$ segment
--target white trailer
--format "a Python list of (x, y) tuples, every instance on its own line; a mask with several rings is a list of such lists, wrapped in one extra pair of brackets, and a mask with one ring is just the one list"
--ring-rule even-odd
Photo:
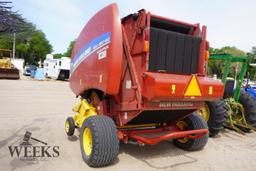
[(23, 73), (24, 61), (24, 59), (12, 58), (11, 57), (11, 62), (15, 67), (16, 68), (21, 72), (19, 73)]
[(54, 60), (53, 55), (49, 54), (46, 57), (45, 61), (44, 59), (44, 69), (45, 75), (46, 77), (60, 80), (64, 80), (69, 78), (70, 65), (71, 59), (68, 57), (62, 57), (59, 59), (55, 59)]

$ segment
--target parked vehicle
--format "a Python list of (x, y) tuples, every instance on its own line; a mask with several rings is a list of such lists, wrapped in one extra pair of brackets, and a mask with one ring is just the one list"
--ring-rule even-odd
[(27, 65), (24, 67), (24, 71), (23, 75), (28, 76), (30, 76), (32, 72), (35, 72), (37, 68), (37, 66), (33, 65)]
[[(256, 102), (250, 94), (249, 88), (241, 89), (242, 83), (246, 74), (247, 66), (248, 62), (248, 58), (240, 56), (234, 56), (227, 54), (217, 54), (210, 56), (210, 60), (217, 60), (221, 61), (225, 63), (225, 67), (222, 79), (225, 89), (224, 95), (222, 100), (214, 102), (206, 102), (205, 106), (199, 110), (199, 114), (201, 114), (206, 121), (207, 121), (210, 133), (213, 136), (217, 135), (221, 129), (225, 126), (235, 130), (236, 131), (242, 133), (247, 132), (251, 130), (256, 130)], [(230, 70), (231, 63), (240, 63), (242, 66), (237, 78), (228, 79), (228, 77)]]
[(10, 58), (6, 58), (4, 59), (0, 59), (0, 80), (1, 78), (8, 79), (18, 79), (20, 78), (19, 71), (11, 62), (11, 59)]
[(16, 68), (21, 72), (19, 73), (24, 73), (24, 59), (15, 58), (11, 58), (11, 62), (14, 66)]
[(252, 94), (252, 96), (256, 101), (256, 85), (254, 84), (255, 85), (250, 85), (244, 88), (246, 92), (250, 94), (251, 96)]
[(76, 128), (80, 130), (80, 146), (83, 159), (89, 166), (96, 167), (109, 165), (114, 162), (118, 154), (119, 142), (143, 145), (154, 145), (164, 140), (172, 139), (176, 146), (185, 150), (200, 150), (206, 145), (208, 138), (208, 125), (196, 111), (203, 106), (206, 101), (218, 101), (223, 96), (224, 88), (223, 83), (206, 76), (208, 53), (208, 44), (206, 40), (206, 26), (200, 28), (199, 24), (192, 24), (158, 16), (141, 9), (138, 13), (128, 15), (120, 20), (117, 4), (111, 4), (100, 11), (89, 20), (78, 37), (72, 53), (70, 84), (71, 89), (75, 95), (81, 98), (80, 103), (72, 109), (75, 113), (74, 117), (68, 117), (65, 123), (65, 130), (68, 136), (72, 136)]
[(2, 55), (5, 55), (1, 57), (0, 62), (0, 79), (19, 79), (20, 77), (19, 73), (20, 73), (19, 69), (13, 65), (12, 60), (12, 51), (8, 49), (0, 49), (0, 52), (2, 52)]
[[(252, 95), (252, 96), (256, 101), (256, 83), (251, 81), (248, 79), (245, 81), (244, 89), (245, 91), (251, 95)], [(252, 68), (256, 69), (256, 64), (254, 63), (255, 64), (250, 64), (250, 67), (254, 67)]]
[(45, 75), (46, 77), (55, 79), (62, 80), (69, 79), (70, 65), (70, 61), (72, 60), (68, 57), (62, 57), (59, 59), (54, 59), (52, 55), (47, 55), (46, 59), (44, 61), (44, 67)]

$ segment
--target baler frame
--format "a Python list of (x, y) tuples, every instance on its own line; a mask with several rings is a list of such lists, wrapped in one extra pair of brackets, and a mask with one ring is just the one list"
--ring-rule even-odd
[[(129, 139), (138, 141), (134, 143), (142, 145), (148, 144), (146, 145), (154, 145), (164, 140), (168, 140), (172, 139), (183, 138), (196, 139), (200, 138), (206, 134), (208, 133), (208, 129), (202, 129), (194, 130), (182, 131), (178, 129), (176, 125), (170, 125), (168, 126), (164, 126), (157, 128), (157, 127), (152, 129), (152, 128), (141, 130), (119, 130), (119, 139), (123, 141), (123, 142), (127, 144), (129, 143)], [(152, 133), (162, 133), (165, 132), (167, 133), (157, 136), (152, 137), (148, 136), (147, 138), (147, 135), (149, 135)], [(139, 134), (143, 134), (143, 136), (141, 135)]]
[[(152, 124), (143, 124), (135, 125), (119, 126), (117, 127), (118, 131), (118, 136), (119, 140), (124, 142), (125, 144), (133, 142), (134, 143), (141, 145), (154, 145), (160, 142), (160, 141), (172, 139), (177, 138), (184, 138), (197, 139), (208, 133), (208, 129), (204, 129), (190, 130), (183, 131), (178, 128), (175, 120), (173, 124), (166, 125), (162, 125), (158, 123)], [(79, 129), (81, 128), (84, 121), (88, 118), (93, 116), (97, 116), (97, 112), (93, 105), (89, 103), (87, 99), (80, 98), (80, 103), (74, 106), (73, 110), (76, 114), (75, 113), (74, 120), (75, 128)], [(162, 133), (165, 132), (164, 134), (158, 136), (150, 137), (144, 135), (148, 135), (152, 133)], [(70, 126), (69, 126), (67, 122), (65, 127), (66, 131), (68, 130)]]
[[(73, 52), (71, 66), (70, 86), (75, 95), (81, 97), (81, 102), (73, 109), (76, 113), (74, 118), (69, 117), (66, 121), (66, 133), (70, 136), (74, 134), (75, 127), (80, 130), (80, 143), (82, 155), (85, 162), (91, 166), (103, 166), (111, 163), (117, 155), (119, 146), (118, 141), (142, 145), (153, 145), (165, 140), (173, 139), (175, 145), (186, 150), (200, 150), (206, 145), (208, 138), (208, 127), (204, 120), (194, 112), (201, 107), (207, 100), (212, 101), (220, 98), (224, 92), (222, 83), (206, 77), (206, 66), (208, 58), (208, 44), (206, 40), (206, 27), (203, 25), (201, 33), (199, 24), (190, 24), (154, 15), (141, 9), (137, 14), (132, 14), (119, 21), (117, 6), (112, 4), (100, 11), (87, 23), (76, 42)], [(168, 34), (168, 43), (177, 45), (179, 54), (173, 49), (174, 55), (166, 54), (165, 58), (177, 59), (180, 67), (177, 72), (171, 70), (159, 71), (158, 64), (153, 62), (161, 55), (151, 53), (150, 49), (154, 49), (153, 43), (159, 43), (150, 38), (151, 33)], [(186, 67), (182, 67), (187, 58), (197, 64), (187, 70), (190, 64), (186, 62)], [(155, 26), (151, 25), (152, 18), (160, 20)], [(187, 33), (181, 33), (179, 29), (185, 27)], [(159, 50), (164, 53), (166, 46)], [(103, 27), (99, 27), (98, 23), (102, 23)], [(179, 56), (183, 60), (178, 60)], [(166, 24), (165, 28), (161, 27)], [(149, 65), (155, 69), (151, 69)]]

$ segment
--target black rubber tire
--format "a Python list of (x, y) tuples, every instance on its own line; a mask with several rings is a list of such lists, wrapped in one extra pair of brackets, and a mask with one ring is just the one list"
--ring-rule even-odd
[(75, 135), (74, 134), (75, 128), (76, 128), (74, 120), (72, 117), (68, 117), (66, 120), (67, 123), (68, 121), (69, 125), (69, 129), (67, 130), (65, 129), (66, 134), (69, 136)]
[(63, 80), (61, 81), (65, 80), (65, 76), (66, 77), (64, 72), (60, 72), (58, 79), (59, 80)]
[(239, 101), (243, 106), (245, 111), (245, 120), (246, 118), (247, 123), (256, 128), (256, 100), (254, 100), (252, 96), (245, 91), (243, 89), (240, 94)]
[(226, 109), (224, 100), (218, 100), (220, 101), (206, 102), (206, 103), (209, 109), (210, 113), (209, 120), (207, 122), (209, 130), (209, 133), (210, 137), (213, 137), (217, 135), (224, 127), (225, 121), (226, 123), (227, 115), (227, 109)]
[[(107, 116), (101, 115), (97, 115), (99, 116), (92, 116), (88, 118), (84, 121), (80, 131), (80, 143), (81, 151), (83, 159), (89, 166), (94, 167), (100, 167), (112, 164), (116, 159), (118, 154), (119, 148), (119, 142), (117, 129), (115, 124), (112, 119)], [(84, 150), (83, 143), (83, 135), (85, 128), (89, 128), (90, 131), (92, 136), (92, 150), (90, 156), (87, 156)]]
[[(207, 134), (197, 139), (187, 139), (189, 140), (185, 143), (181, 143), (178, 139), (173, 139), (173, 141), (174, 145), (180, 148), (185, 150), (192, 151), (200, 150), (205, 146), (208, 141), (209, 134)], [(188, 129), (191, 130), (204, 129), (208, 129), (207, 123), (205, 121), (200, 115), (195, 112), (193, 113), (184, 119), (184, 120), (188, 125)]]

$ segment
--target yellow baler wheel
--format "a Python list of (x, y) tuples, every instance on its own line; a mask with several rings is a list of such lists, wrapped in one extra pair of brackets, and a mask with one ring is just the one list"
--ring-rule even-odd
[(87, 156), (90, 156), (92, 149), (92, 139), (91, 130), (90, 132), (89, 128), (85, 128), (84, 132), (83, 133), (83, 145), (85, 153)]

